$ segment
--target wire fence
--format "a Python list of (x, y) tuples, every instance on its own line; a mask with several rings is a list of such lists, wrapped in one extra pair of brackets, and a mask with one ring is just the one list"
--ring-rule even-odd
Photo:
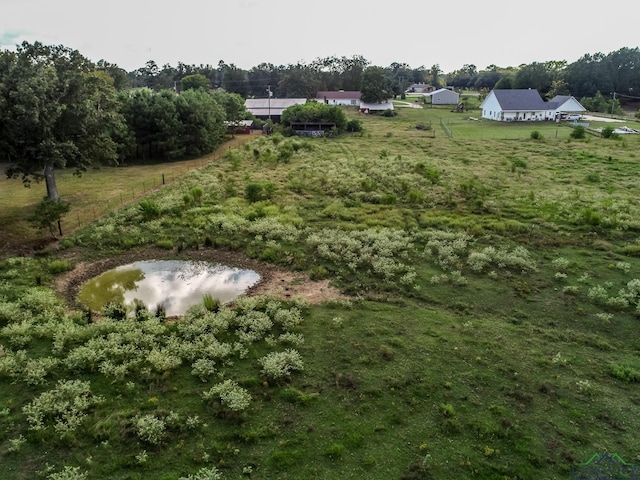
[(229, 150), (240, 147), (245, 143), (257, 138), (253, 135), (243, 135), (236, 137), (211, 154), (195, 159), (171, 163), (165, 163), (154, 166), (138, 166), (143, 168), (148, 167), (151, 171), (147, 174), (143, 174), (140, 181), (132, 184), (128, 182), (127, 188), (113, 189), (118, 192), (109, 198), (104, 199), (102, 203), (82, 206), (73, 205), (69, 215), (59, 220), (57, 227), (60, 237), (90, 224), (111, 211), (141, 199), (149, 193), (172, 183), (193, 171), (201, 169), (212, 163), (219, 162)]

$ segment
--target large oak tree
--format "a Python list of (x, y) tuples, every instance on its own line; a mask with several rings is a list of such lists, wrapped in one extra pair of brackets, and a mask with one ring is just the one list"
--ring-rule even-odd
[(72, 167), (79, 173), (93, 165), (118, 162), (118, 146), (112, 137), (116, 130), (123, 128), (122, 118), (117, 109), (116, 93), (112, 78), (103, 71), (96, 71), (94, 64), (84, 57), (77, 51), (61, 46), (47, 46), (38, 42), (31, 44), (25, 42), (13, 52), (5, 51), (0, 52), (0, 160), (10, 163), (6, 172), (9, 178), (21, 178), (27, 187), (33, 181), (46, 180), (47, 198), (54, 200), (60, 199), (55, 179), (55, 168)]

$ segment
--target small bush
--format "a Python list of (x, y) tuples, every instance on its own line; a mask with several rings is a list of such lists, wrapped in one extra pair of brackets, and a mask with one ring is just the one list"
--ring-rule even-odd
[(615, 364), (610, 364), (609, 369), (610, 373), (613, 377), (626, 383), (633, 383), (640, 382), (640, 372), (636, 370), (631, 367), (625, 365)]
[(353, 133), (357, 132), (361, 132), (363, 127), (361, 121), (356, 119), (352, 119), (347, 122), (346, 130), (349, 132)]
[(344, 445), (340, 443), (334, 442), (328, 446), (325, 452), (325, 455), (332, 459), (336, 459), (341, 458), (344, 454), (346, 449), (345, 449)]
[(586, 130), (584, 126), (579, 125), (575, 127), (574, 127), (572, 132), (570, 133), (570, 137), (574, 139), (581, 139), (585, 138), (586, 134)]
[(127, 309), (125, 305), (119, 302), (110, 302), (103, 307), (103, 315), (110, 318), (114, 320), (124, 320), (127, 315)]
[(198, 187), (194, 187), (192, 188), (191, 188), (189, 193), (193, 199), (193, 202), (198, 205), (202, 204), (201, 203), (202, 198), (203, 194), (204, 193), (202, 188)]
[(263, 188), (261, 184), (253, 183), (249, 183), (245, 188), (245, 197), (249, 202), (254, 203), (260, 201), (262, 198), (262, 192)]
[(207, 310), (214, 313), (219, 311), (221, 304), (219, 299), (213, 297), (209, 294), (205, 294), (203, 297), (203, 304), (206, 310)]
[(51, 274), (57, 274), (72, 270), (74, 268), (72, 263), (67, 260), (58, 259), (50, 261), (48, 265), (48, 269)]
[(87, 477), (87, 472), (82, 472), (80, 467), (76, 467), (64, 466), (62, 471), (56, 473), (52, 473), (46, 478), (49, 480), (85, 480)]
[(133, 421), (135, 430), (141, 440), (154, 445), (159, 445), (166, 434), (166, 423), (152, 414), (142, 416), (136, 417)]
[(163, 249), (167, 250), (171, 250), (174, 246), (173, 241), (170, 239), (160, 239), (156, 241), (156, 246)]
[(138, 205), (138, 209), (141, 213), (145, 221), (151, 220), (159, 217), (161, 213), (161, 209), (157, 202), (145, 199), (140, 201)]
[(541, 133), (539, 131), (535, 130), (536, 131), (531, 132), (530, 138), (534, 140), (541, 140), (543, 137)]
[(222, 480), (222, 474), (214, 467), (202, 467), (196, 474), (185, 477), (180, 477), (179, 480)]
[(595, 172), (592, 172), (588, 174), (586, 178), (589, 183), (596, 183), (600, 182), (600, 177), (599, 173)]
[(601, 132), (601, 136), (604, 138), (610, 138), (614, 136), (614, 128), (610, 126), (607, 126), (603, 128)]
[(228, 379), (223, 382), (213, 386), (210, 390), (203, 392), (203, 398), (207, 400), (215, 398), (219, 398), (221, 404), (233, 411), (241, 411), (246, 409), (250, 404), (252, 398), (249, 392), (245, 389), (241, 387), (234, 381)]
[(281, 352), (273, 352), (268, 354), (259, 360), (263, 373), (267, 376), (276, 379), (284, 377), (289, 377), (294, 370), (304, 370), (302, 359), (298, 351), (291, 349)]

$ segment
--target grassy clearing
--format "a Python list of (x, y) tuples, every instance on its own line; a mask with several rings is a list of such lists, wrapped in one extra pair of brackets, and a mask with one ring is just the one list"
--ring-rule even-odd
[[(61, 171), (57, 173), (57, 184), (60, 195), (72, 205), (72, 212), (62, 220), (61, 225), (64, 235), (68, 234), (80, 227), (88, 224), (113, 209), (143, 196), (155, 188), (178, 179), (189, 171), (202, 167), (211, 161), (216, 161), (224, 151), (235, 147), (249, 138), (238, 136), (226, 143), (216, 152), (201, 158), (164, 164), (105, 167), (85, 172), (80, 176), (74, 175), (72, 171)], [(25, 242), (29, 242), (39, 237), (39, 233), (27, 220), (46, 193), (45, 183), (34, 183), (26, 189), (20, 180), (7, 179), (2, 168), (3, 174), (0, 178), (0, 224), (7, 226), (0, 241), (0, 252)]]
[[(4, 469), (0, 478), (43, 478), (68, 466), (87, 473), (87, 478), (175, 478), (214, 468), (225, 478), (285, 479), (316, 478), (424, 479), (433, 478), (569, 478), (572, 467), (608, 450), (633, 463), (637, 448), (640, 365), (637, 325), (640, 308), (640, 208), (634, 180), (638, 174), (638, 138), (571, 140), (568, 127), (542, 124), (504, 125), (464, 120), (463, 115), (435, 109), (401, 109), (396, 117), (359, 116), (365, 127), (362, 135), (313, 140), (260, 137), (149, 195), (114, 211), (64, 239), (59, 250), (46, 251), (34, 259), (13, 258), (0, 262), (0, 448)], [(154, 319), (88, 323), (84, 312), (69, 312), (45, 289), (60, 272), (74, 266), (63, 258), (86, 259), (151, 245), (195, 253), (204, 248), (226, 248), (331, 282), (353, 297), (351, 301), (313, 305), (270, 298), (247, 299), (216, 313), (197, 308), (182, 322), (166, 324)], [(54, 394), (79, 399), (73, 416), (46, 407)], [(44, 428), (34, 428), (34, 412), (44, 412)], [(73, 379), (89, 382), (88, 392), (83, 385), (57, 383)], [(541, 141), (529, 138), (533, 128), (543, 133)], [(455, 133), (445, 136), (440, 119)]]

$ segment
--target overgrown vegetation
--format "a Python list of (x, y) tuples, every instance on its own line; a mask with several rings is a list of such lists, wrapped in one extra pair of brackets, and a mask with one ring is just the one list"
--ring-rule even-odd
[[(260, 137), (137, 202), (119, 208), (36, 257), (5, 257), (0, 263), (0, 478), (283, 478), (569, 478), (572, 466), (587, 461), (594, 453), (615, 452), (633, 464), (637, 448), (639, 362), (637, 327), (640, 313), (640, 204), (633, 179), (638, 175), (637, 138), (572, 137), (573, 128), (536, 123), (537, 139), (531, 136), (532, 125), (505, 125), (466, 121), (452, 113), (436, 109), (404, 109), (395, 117), (346, 115), (362, 122), (362, 136), (299, 140), (276, 135)], [(352, 299), (313, 305), (296, 298), (242, 297), (233, 305), (220, 305), (210, 295), (177, 322), (167, 322), (161, 310), (109, 305), (102, 320), (69, 308), (51, 289), (56, 275), (73, 268), (68, 259), (93, 259), (161, 244), (169, 250), (198, 253), (203, 248), (229, 249), (319, 279), (329, 279)], [(440, 125), (440, 116), (454, 135), (417, 130), (414, 125)]]

